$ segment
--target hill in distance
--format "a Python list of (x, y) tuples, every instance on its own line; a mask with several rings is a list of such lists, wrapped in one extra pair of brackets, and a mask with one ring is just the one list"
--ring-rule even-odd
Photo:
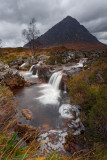
[[(69, 16), (68, 16), (65, 18), (50, 29), (45, 33), (42, 35), (36, 40), (35, 41), (35, 46), (38, 41), (41, 45), (40, 44), (40, 48), (48, 48), (61, 46), (65, 46), (66, 48), (77, 49), (92, 49), (97, 48), (95, 49), (103, 48), (107, 47), (107, 46), (98, 41), (96, 37), (91, 34), (88, 30), (75, 19)], [(27, 43), (24, 47), (30, 48), (29, 47), (32, 42)]]

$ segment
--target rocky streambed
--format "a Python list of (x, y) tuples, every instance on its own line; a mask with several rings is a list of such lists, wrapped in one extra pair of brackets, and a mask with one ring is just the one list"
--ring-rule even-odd
[(7, 65), (0, 63), (0, 78), (1, 82), (10, 87), (13, 91), (15, 98), (15, 102), (18, 105), (17, 110), (17, 115), (19, 118), (15, 126), (15, 131), (18, 131), (20, 137), (27, 136), (27, 142), (37, 141), (42, 143), (42, 146), (40, 148), (40, 152), (47, 153), (57, 150), (59, 153), (62, 152), (66, 153), (65, 149), (67, 150), (64, 144), (66, 141), (65, 137), (67, 136), (68, 131), (72, 131), (72, 135), (78, 135), (84, 132), (84, 127), (80, 119), (80, 114), (81, 110), (80, 106), (74, 104), (70, 104), (70, 100), (67, 92), (66, 83), (67, 79), (72, 75), (78, 74), (83, 68), (83, 64), (87, 62), (87, 58), (82, 58), (78, 63), (66, 65), (47, 65), (40, 62), (37, 64), (32, 65), (29, 71), (17, 71), (16, 69), (12, 69)]
[[(66, 155), (66, 152), (63, 144), (65, 143), (65, 136), (67, 136), (67, 132), (72, 130), (72, 134), (74, 135), (78, 135), (84, 132), (84, 127), (80, 119), (80, 114), (81, 110), (80, 106), (74, 104), (70, 104), (70, 100), (67, 92), (66, 83), (67, 78), (71, 75), (73, 75), (79, 73), (83, 67), (83, 61), (80, 61), (80, 63), (74, 65), (64, 66), (59, 66), (53, 67), (40, 65), (39, 67), (35, 65), (33, 65), (29, 71), (21, 72), (20, 73), (24, 78), (26, 80), (30, 82), (35, 82), (36, 84), (32, 86), (26, 87), (26, 86), (20, 89), (16, 89), (14, 93), (16, 99), (15, 99), (18, 105), (18, 117), (20, 117), (16, 129), (16, 131), (21, 132), (30, 125), (31, 126), (38, 128), (39, 132), (37, 130), (38, 136), (38, 140), (43, 144), (40, 148), (40, 152), (47, 153), (57, 150), (60, 153), (64, 152)], [(41, 83), (40, 79), (44, 80)], [(32, 132), (31, 129), (30, 132)], [(27, 127), (25, 126), (28, 125)]]

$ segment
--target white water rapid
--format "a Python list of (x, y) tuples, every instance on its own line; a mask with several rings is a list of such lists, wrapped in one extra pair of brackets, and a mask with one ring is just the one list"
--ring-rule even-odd
[(72, 66), (72, 68), (83, 68), (84, 64), (85, 62), (86, 64), (87, 58), (83, 58), (81, 59), (80, 59), (79, 63), (75, 64), (77, 65)]
[(33, 73), (32, 72), (32, 70), (35, 65), (32, 65), (29, 70), (29, 72)]
[(52, 104), (59, 105), (60, 92), (59, 88), (62, 77), (62, 72), (60, 71), (61, 72), (57, 72), (53, 73), (50, 79), (48, 84), (46, 84), (40, 85), (41, 91), (40, 89), (40, 93), (43, 94), (39, 97), (35, 99), (39, 99), (41, 103), (45, 104), (43, 105)]
[(49, 81), (49, 85), (50, 83), (53, 87), (54, 88), (58, 90), (59, 88), (60, 83), (62, 78), (62, 72), (60, 71), (61, 72), (57, 72), (53, 73)]

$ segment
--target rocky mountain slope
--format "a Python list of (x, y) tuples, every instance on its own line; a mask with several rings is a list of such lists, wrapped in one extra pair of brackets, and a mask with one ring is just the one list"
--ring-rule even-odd
[[(40, 47), (47, 48), (45, 47), (61, 46), (65, 46), (69, 45), (69, 47), (72, 43), (72, 46), (78, 45), (78, 47), (86, 45), (98, 45), (102, 46), (102, 43), (98, 41), (96, 37), (95, 37), (82, 25), (75, 19), (69, 16), (68, 16), (65, 18), (50, 29), (44, 34), (39, 37), (38, 39), (41, 45)], [(23, 47), (30, 47), (30, 43), (32, 43), (32, 41), (30, 42)], [(38, 40), (35, 40), (35, 46), (37, 41)]]

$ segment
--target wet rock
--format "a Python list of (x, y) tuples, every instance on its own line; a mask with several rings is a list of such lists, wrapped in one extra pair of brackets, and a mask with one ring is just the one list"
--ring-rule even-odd
[(24, 80), (19, 74), (16, 70), (16, 73), (14, 73), (14, 71), (10, 69), (9, 70), (5, 71), (7, 72), (1, 73), (2, 78), (1, 81), (5, 83), (5, 84), (11, 88), (21, 87), (24, 86), (25, 81)]
[(17, 131), (19, 136), (23, 138), (25, 137), (26, 142), (31, 143), (33, 141), (37, 141), (38, 136), (39, 132), (39, 131), (36, 127), (30, 126), (32, 125), (18, 123), (17, 125), (16, 123), (15, 130), (16, 131)]
[(21, 111), (23, 116), (27, 119), (25, 120), (31, 120), (32, 118), (32, 112), (28, 109), (24, 109)]
[(52, 74), (50, 70), (50, 66), (46, 65), (43, 65), (39, 67), (38, 72), (39, 78), (45, 80), (47, 82), (49, 79), (51, 75)]
[(33, 64), (32, 70), (32, 74), (35, 75), (36, 75), (38, 68), (39, 70), (40, 65), (38, 64), (34, 65)]

